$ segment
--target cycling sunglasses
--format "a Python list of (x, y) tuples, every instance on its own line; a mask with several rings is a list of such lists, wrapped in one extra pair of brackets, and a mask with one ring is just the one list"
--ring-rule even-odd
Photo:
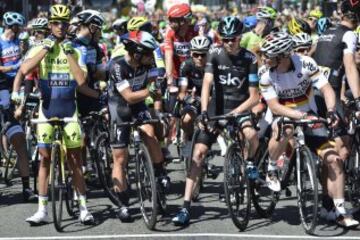
[(194, 52), (193, 54), (192, 52), (192, 57), (195, 58), (200, 58), (198, 57), (205, 58), (207, 54), (205, 53), (198, 53)]
[(51, 23), (49, 24), (52, 24), (58, 27), (58, 26), (62, 26), (67, 27), (71, 24), (70, 23), (66, 21), (54, 20), (49, 22)]
[(236, 41), (236, 37), (232, 37), (234, 38), (224, 38), (221, 40), (225, 43), (234, 42)]

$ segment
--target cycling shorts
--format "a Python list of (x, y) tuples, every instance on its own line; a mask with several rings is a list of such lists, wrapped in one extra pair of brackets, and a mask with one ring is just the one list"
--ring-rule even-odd
[[(77, 148), (81, 147), (81, 142), (82, 134), (80, 124), (77, 122), (72, 122), (65, 125), (63, 135), (66, 148), (70, 149)], [(54, 128), (53, 124), (47, 123), (37, 124), (37, 136), (38, 146), (41, 147), (46, 148), (50, 148), (53, 140)], [(39, 113), (39, 119), (43, 119), (45, 120), (46, 118), (43, 113), (42, 108), (42, 103), (40, 104)], [(75, 110), (73, 117), (75, 117), (79, 114)]]
[[(8, 122), (10, 123), (6, 126), (5, 133), (8, 139), (11, 139), (15, 134), (20, 133), (24, 133), (23, 129), (20, 125), (18, 121), (14, 118), (14, 113), (13, 106), (10, 105), (10, 94), (8, 90), (0, 90), (0, 104), (3, 108), (1, 114), (3, 114), (4, 119), (4, 123)], [(1, 126), (2, 129), (5, 126)]]
[[(132, 121), (132, 119), (136, 119), (140, 121), (147, 120), (151, 119), (151, 115), (148, 109), (144, 103), (140, 104), (136, 104), (136, 107), (120, 106), (116, 104), (109, 104), (109, 111), (111, 120), (110, 129), (110, 144), (111, 148), (115, 149), (122, 148), (127, 148), (130, 142), (130, 138), (131, 128), (129, 127), (117, 127), (117, 125), (121, 123), (126, 122)], [(126, 113), (119, 117), (119, 108), (121, 112)]]

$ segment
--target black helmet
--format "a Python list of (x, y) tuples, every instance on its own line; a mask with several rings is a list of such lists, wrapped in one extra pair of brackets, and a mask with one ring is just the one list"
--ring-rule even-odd
[(243, 25), (243, 23), (236, 17), (232, 16), (228, 16), (223, 18), (222, 18), (218, 26), (218, 31), (221, 37), (228, 38), (230, 38), (238, 36), (242, 33)]

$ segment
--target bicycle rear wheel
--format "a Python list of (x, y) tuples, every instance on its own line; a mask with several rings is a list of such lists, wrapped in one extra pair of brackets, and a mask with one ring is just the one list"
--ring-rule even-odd
[(299, 150), (300, 158), (301, 159), (297, 159), (296, 165), (297, 183), (297, 200), (300, 215), (300, 219), (304, 229), (308, 234), (313, 234), (317, 223), (318, 209), (318, 180), (316, 176), (315, 163), (311, 153), (308, 147), (304, 146)]
[(140, 143), (138, 151), (136, 155), (136, 179), (138, 191), (140, 202), (140, 208), (146, 227), (151, 230), (154, 229), (157, 220), (158, 208), (158, 197), (155, 177), (152, 162), (147, 147), (142, 143)]
[(245, 164), (242, 156), (240, 147), (234, 143), (229, 146), (225, 159), (224, 170), (224, 182), (225, 198), (228, 209), (233, 222), (237, 228), (243, 231), (245, 230), (249, 221), (250, 215), (251, 206), (250, 189), (249, 181), (245, 173)]
[(51, 160), (51, 167), (50, 171), (51, 185), (51, 193), (52, 209), (54, 225), (57, 231), (60, 232), (62, 231), (62, 226), (61, 228), (62, 222), (63, 208), (64, 192), (66, 187), (62, 172), (63, 170), (61, 166), (61, 151), (60, 147), (62, 147), (57, 143), (52, 143)]
[(99, 179), (106, 194), (109, 198), (112, 203), (119, 206), (119, 202), (118, 198), (113, 190), (112, 169), (113, 166), (111, 150), (109, 140), (108, 133), (104, 132), (97, 137), (95, 144), (95, 150), (93, 155), (96, 169)]

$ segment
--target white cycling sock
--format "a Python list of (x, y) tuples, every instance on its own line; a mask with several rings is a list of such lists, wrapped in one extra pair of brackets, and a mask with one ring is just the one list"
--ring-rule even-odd
[(38, 211), (40, 211), (47, 212), (48, 198), (47, 196), (43, 196), (39, 195), (38, 200)]
[(86, 200), (86, 195), (83, 195), (79, 194), (78, 197), (79, 206), (80, 212), (87, 211)]
[(333, 199), (336, 211), (336, 215), (338, 216), (341, 215), (345, 215), (346, 213), (345, 205), (345, 201), (343, 197), (342, 199)]

